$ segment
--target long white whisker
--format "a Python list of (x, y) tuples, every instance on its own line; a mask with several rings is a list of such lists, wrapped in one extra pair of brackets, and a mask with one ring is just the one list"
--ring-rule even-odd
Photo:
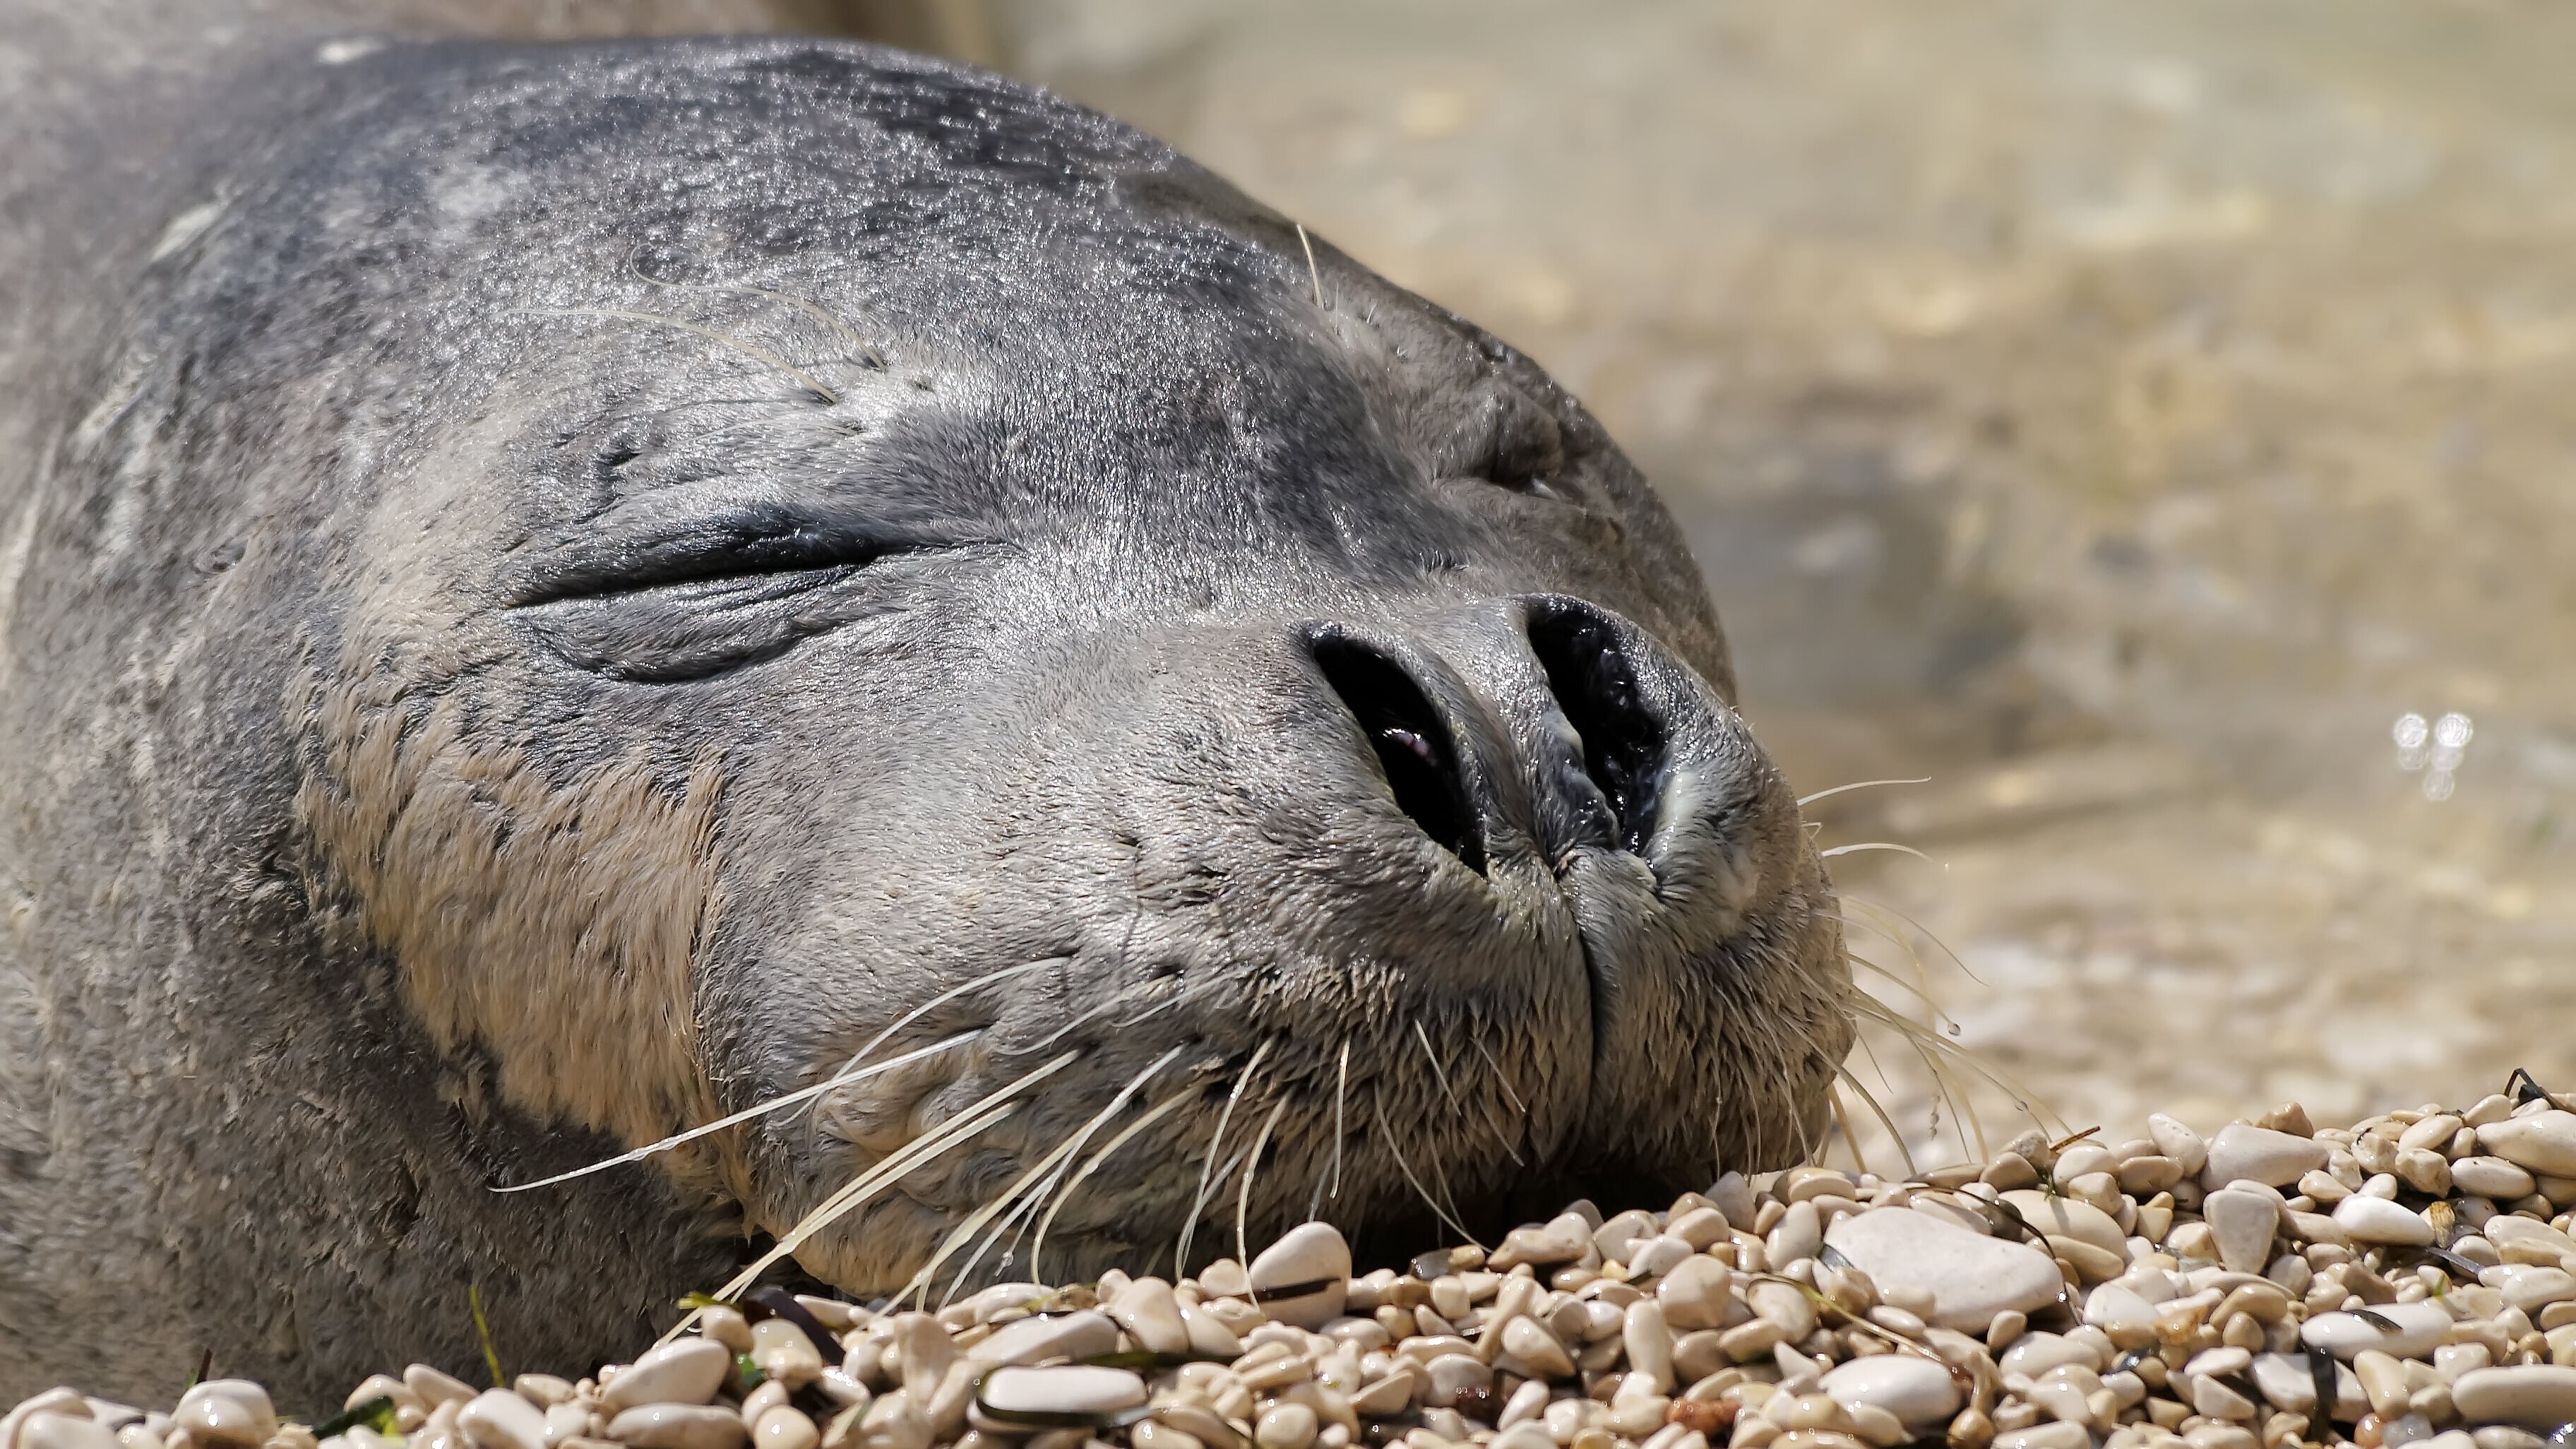
[(1796, 803), (1802, 809), (1813, 802), (1852, 791), (1883, 786), (1907, 786), (1930, 783), (1930, 777), (1906, 779), (1884, 779), (1855, 782), (1823, 790), (1799, 798)]
[(1471, 1036), (1470, 1041), (1494, 1073), (1501, 1088), (1516, 1113), (1526, 1119), (1527, 1107), (1520, 1100), (1496, 1060), (1480, 1039)]
[(1044, 966), (1058, 965), (1071, 960), (1068, 955), (1027, 962), (986, 973), (941, 993), (924, 1002), (879, 1032), (853, 1054), (845, 1065), (844, 1070), (858, 1066), (875, 1050), (898, 1032), (942, 1005), (983, 987)]
[(1042, 1281), (1040, 1263), (1046, 1234), (1056, 1216), (1088, 1179), (1134, 1137), (1195, 1095), (1196, 1088), (1185, 1088), (1151, 1107), (1106, 1143), (1087, 1160), (1062, 1191), (1039, 1224), (1037, 1236), (1031, 1248), (1030, 1267), (1031, 1278)]
[(1434, 1199), (1413, 1174), (1405, 1159), (1405, 1154), (1397, 1149), (1383, 1113), (1382, 1103), (1373, 1097), (1371, 1103), (1390, 1157), (1394, 1160), (1403, 1176), (1442, 1223), (1464, 1240), (1483, 1250), (1485, 1246), (1438, 1201)]
[(1254, 1178), (1260, 1163), (1261, 1156), (1280, 1117), (1289, 1103), (1284, 1096), (1273, 1108), (1259, 1132), (1245, 1161), (1239, 1192), (1235, 1225), (1237, 1233), (1239, 1260), (1248, 1268), (1252, 1261), (1248, 1248), (1247, 1230), (1248, 1205)]
[(609, 1159), (529, 1183), (491, 1188), (495, 1193), (515, 1193), (550, 1186), (637, 1161), (851, 1083), (886, 1072), (971, 1041), (982, 1033), (980, 1028), (955, 1035), (883, 1062), (855, 1070), (846, 1070), (822, 1082), (746, 1108), (725, 1117)]
[[(1421, 1022), (1416, 1017), (1410, 1024), (1445, 1095), (1453, 1108), (1462, 1118), (1466, 1115), (1463, 1103), (1456, 1092), (1438, 1056), (1433, 1050)], [(1526, 1165), (1509, 1138), (1495, 1123), (1489, 1110), (1478, 1114), (1516, 1166)]]
[(1862, 842), (1835, 847), (1818, 852), (1822, 858), (1833, 858), (1849, 854), (1870, 851), (1887, 851), (1905, 854), (1937, 864), (1934, 858), (1913, 847), (1891, 842)]
[(1199, 1216), (1205, 1209), (1212, 1183), (1224, 1174), (1216, 1168), (1216, 1160), (1231, 1116), (1275, 1039), (1265, 1036), (1259, 1043), (1222, 1107), (1209, 1143), (1200, 1180), (1176, 1247), (1174, 1279), (1186, 1276), (1188, 1271), (1187, 1259)]
[(1316, 1195), (1311, 1198), (1307, 1216), (1311, 1220), (1316, 1217), (1321, 1201), (1326, 1198), (1337, 1200), (1342, 1178), (1342, 1168), (1346, 1136), (1345, 1117), (1350, 1041), (1346, 1038), (1340, 1049), (1334, 1117), (1335, 1138), (1329, 1169), (1330, 1189), (1326, 1191), (1324, 1175), (1317, 1178)]

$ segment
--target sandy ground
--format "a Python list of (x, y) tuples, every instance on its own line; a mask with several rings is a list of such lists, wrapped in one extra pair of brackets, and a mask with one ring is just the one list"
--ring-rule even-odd
[[(1308, 0), (1292, 7), (1189, 0), (995, 0), (1003, 63), (1147, 126), (1397, 279), (1477, 318), (1544, 360), (1602, 414), (1683, 517), (1737, 643), (1749, 712), (1802, 789), (1918, 774), (1932, 785), (1851, 793), (1818, 806), (1833, 842), (1902, 841), (1933, 859), (1864, 852), (1837, 862), (1850, 892), (1902, 910), (1957, 952), (1932, 978), (1966, 1045), (2021, 1076), (2067, 1118), (2124, 1130), (2160, 1106), (2205, 1126), (2294, 1097), (2325, 1119), (2492, 1090), (2513, 1065), (2576, 1084), (2576, 412), (2576, 90), (2563, 83), (2576, 12), (2542, 3), (1913, 0), (1625, 0)], [(2407, 713), (2467, 715), (2475, 730), (2450, 771), (2398, 750), (2391, 731)], [(1930, 1101), (1883, 1040), (1884, 1094), (1919, 1135)]]

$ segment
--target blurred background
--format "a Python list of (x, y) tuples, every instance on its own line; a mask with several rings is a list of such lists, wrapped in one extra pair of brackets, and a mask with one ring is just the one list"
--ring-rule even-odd
[[(2474, 1100), (2523, 1065), (2552, 1087), (2576, 1086), (2576, 246), (2576, 8), (2467, 0), (1774, 0), (1300, 0), (892, 0), (860, 9), (874, 32), (1037, 80), (1157, 133), (1392, 278), (1482, 322), (1550, 367), (1601, 415), (1681, 517), (1731, 632), (1749, 714), (1800, 790), (1926, 776), (1815, 802), (1829, 844), (1903, 843), (1835, 860), (1846, 890), (1921, 924), (1850, 933), (1859, 950), (1910, 980), (1908, 937), (1961, 1044), (2022, 1081), (2066, 1119), (2125, 1137), (2155, 1108), (2206, 1127), (2295, 1098), (2321, 1123), (2431, 1099)], [(1919, 1141), (1934, 1102), (1904, 1043), (1882, 1032), (1853, 1068)], [(2005, 1094), (1986, 1092), (1987, 1128), (2018, 1129)], [(1874, 991), (1928, 1020), (1890, 980)]]

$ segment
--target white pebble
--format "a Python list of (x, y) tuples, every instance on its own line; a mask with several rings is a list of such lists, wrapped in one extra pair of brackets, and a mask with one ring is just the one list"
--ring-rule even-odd
[(2300, 1341), (2348, 1361), (2364, 1349), (2376, 1349), (2400, 1359), (2424, 1356), (2445, 1340), (2453, 1320), (2449, 1312), (2436, 1301), (2380, 1304), (2367, 1311), (2395, 1327), (2392, 1333), (2355, 1313), (2329, 1312), (2310, 1319), (2301, 1328)]
[(424, 1363), (412, 1363), (403, 1371), (403, 1382), (427, 1407), (434, 1408), (442, 1402), (453, 1402), (461, 1406), (472, 1399), (477, 1391), (471, 1386), (438, 1368)]
[[(2302, 1412), (2312, 1412), (2316, 1396), (2315, 1374), (2306, 1355), (2267, 1353), (2254, 1356), (2250, 1377), (2274, 1409)], [(2335, 1366), (2335, 1417), (2356, 1420), (2369, 1406), (2359, 1380), (2350, 1366), (2339, 1362)]]
[(2068, 1237), (2125, 1257), (2125, 1236), (2111, 1216), (2087, 1202), (2031, 1188), (2004, 1192), (2001, 1200), (2011, 1205), (2029, 1225), (2045, 1235)]
[(1852, 1360), (1824, 1374), (1820, 1389), (1846, 1407), (1865, 1404), (1887, 1411), (1909, 1428), (1921, 1428), (1945, 1421), (1959, 1410), (1961, 1394), (1946, 1364), (1910, 1353), (1890, 1353)]
[(1029, 1364), (1051, 1357), (1084, 1358), (1116, 1351), (1119, 1334), (1118, 1325), (1105, 1313), (1088, 1310), (1074, 1313), (1030, 1317), (1007, 1324), (965, 1351), (965, 1357), (988, 1365)]
[(2472, 1155), (2450, 1163), (2453, 1185), (2458, 1191), (2485, 1197), (2500, 1202), (2510, 1202), (2531, 1194), (2536, 1189), (2536, 1181), (2528, 1170), (2500, 1156)]
[(2091, 1449), (2092, 1438), (2083, 1424), (2058, 1421), (2000, 1433), (1992, 1440), (1992, 1449)]
[(2547, 1176), (2576, 1177), (2576, 1113), (2553, 1109), (2489, 1123), (2478, 1129), (2479, 1145), (2487, 1152), (2502, 1157), (2534, 1173)]
[(738, 1412), (726, 1407), (658, 1401), (630, 1408), (616, 1414), (607, 1427), (610, 1439), (642, 1449), (741, 1449), (748, 1432)]
[(2210, 1194), (2203, 1204), (2204, 1219), (2216, 1243), (2222, 1265), (2231, 1272), (2259, 1273), (2270, 1260), (2270, 1249), (2281, 1224), (2282, 1210), (2280, 1203), (2267, 1193), (2232, 1187)]
[(700, 1405), (709, 1403), (734, 1365), (734, 1356), (722, 1344), (703, 1338), (681, 1338), (648, 1351), (613, 1377), (601, 1394), (611, 1416), (640, 1405), (653, 1403)]
[(1934, 1326), (1982, 1335), (1998, 1314), (2008, 1311), (2032, 1312), (2058, 1302), (2064, 1283), (2053, 1258), (2026, 1245), (1975, 1235), (1942, 1219), (1903, 1208), (1887, 1208), (1838, 1217), (1826, 1234), (1826, 1241), (1872, 1280), (1884, 1297), (1893, 1292), (1922, 1292), (1932, 1296)]
[(2452, 1386), (2452, 1401), (2464, 1419), (2474, 1423), (2507, 1423), (2545, 1430), (2576, 1420), (2576, 1368), (2535, 1365), (2478, 1369), (2464, 1374)]
[(468, 1439), (480, 1449), (547, 1449), (545, 1412), (515, 1392), (494, 1388), (477, 1395), (458, 1412), (457, 1423)]
[[(1275, 1321), (1311, 1330), (1341, 1315), (1346, 1304), (1351, 1265), (1350, 1247), (1340, 1231), (1327, 1222), (1308, 1222), (1290, 1230), (1254, 1259), (1248, 1274), (1252, 1291), (1260, 1307)], [(1293, 1290), (1291, 1297), (1277, 1298), (1270, 1296), (1282, 1290)], [(1587, 1229), (1583, 1246), (1590, 1244)]]
[(2576, 1276), (2561, 1268), (2516, 1264), (2485, 1269), (2480, 1275), (2481, 1285), (2501, 1291), (2507, 1303), (2529, 1315), (2537, 1316), (2546, 1305), (2576, 1298)]
[(226, 1444), (258, 1446), (277, 1431), (277, 1420), (267, 1392), (255, 1382), (237, 1379), (218, 1379), (197, 1384), (183, 1395), (173, 1415), (176, 1426), (187, 1431), (195, 1440)]
[(1141, 1348), (1155, 1353), (1176, 1354), (1190, 1351), (1190, 1336), (1171, 1285), (1161, 1278), (1147, 1277), (1134, 1280), (1107, 1305), (1109, 1313)]
[(1655, 1296), (1670, 1328), (1685, 1331), (1719, 1328), (1727, 1319), (1732, 1291), (1733, 1271), (1716, 1259), (1696, 1254), (1666, 1273), (1657, 1286)]
[(2205, 1187), (2216, 1189), (2240, 1180), (2258, 1182), (2275, 1188), (2294, 1184), (2303, 1173), (2326, 1167), (2330, 1154), (2327, 1145), (2302, 1136), (2238, 1123), (2222, 1128), (2209, 1143), (2207, 1161), (2202, 1174)]
[(2437, 1240), (2435, 1230), (2425, 1218), (2395, 1202), (2374, 1196), (2355, 1194), (2336, 1206), (2332, 1216), (2335, 1224), (2356, 1242), (2381, 1245), (2430, 1246)]
[(993, 1369), (984, 1380), (981, 1395), (983, 1407), (1004, 1413), (1107, 1414), (1142, 1405), (1148, 1396), (1143, 1378), (1129, 1370), (1106, 1366), (1064, 1365), (1043, 1367), (1010, 1366)]
[(1279, 1402), (1264, 1410), (1255, 1427), (1254, 1440), (1261, 1449), (1306, 1449), (1315, 1439), (1319, 1425), (1316, 1413), (1306, 1404), (1294, 1402)]
[(118, 1449), (117, 1433), (96, 1420), (57, 1413), (37, 1413), (27, 1417), (18, 1428), (17, 1449)]
[(2160, 1154), (2178, 1163), (2186, 1176), (2197, 1176), (2205, 1166), (2208, 1153), (2207, 1143), (2198, 1134), (2175, 1118), (2157, 1112), (2147, 1118), (2149, 1133)]

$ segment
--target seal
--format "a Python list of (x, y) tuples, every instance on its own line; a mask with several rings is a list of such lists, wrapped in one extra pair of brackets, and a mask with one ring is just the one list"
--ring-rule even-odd
[[(1617, 1208), (1787, 1161), (1820, 1139), (1851, 991), (1828, 878), (1788, 789), (1739, 714), (1721, 628), (1673, 522), (1593, 418), (1519, 352), (1392, 285), (1138, 131), (996, 76), (849, 42), (731, 39), (553, 45), (418, 40), (239, 52), (169, 111), (184, 142), (126, 202), (144, 222), (59, 275), (14, 341), (0, 535), (0, 1395), (57, 1382), (164, 1396), (198, 1359), (314, 1397), (383, 1362), (479, 1363), (473, 1302), (509, 1361), (570, 1364), (628, 1352), (764, 1248), (854, 1293), (1199, 1263), (1320, 1217), (1381, 1258), (1588, 1196)], [(563, 1175), (732, 1114), (738, 1122), (611, 1171)]]

